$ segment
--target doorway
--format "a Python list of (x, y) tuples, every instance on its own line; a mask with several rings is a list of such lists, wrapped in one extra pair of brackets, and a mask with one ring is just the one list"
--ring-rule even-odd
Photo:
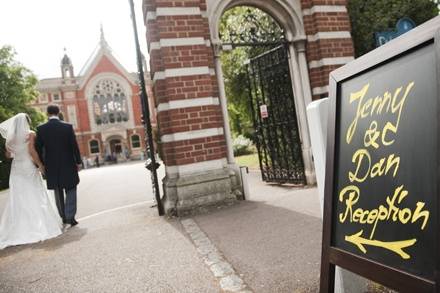
[(113, 139), (109, 142), (111, 154), (118, 154), (122, 153), (122, 143), (120, 139)]

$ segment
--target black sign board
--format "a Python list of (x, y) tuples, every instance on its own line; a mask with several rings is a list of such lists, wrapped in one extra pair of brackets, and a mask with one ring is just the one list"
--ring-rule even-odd
[(330, 107), (328, 131), (322, 262), (321, 267), (321, 292), (334, 292), (334, 272), (335, 264), (400, 292), (440, 292), (440, 247), (439, 202), (440, 166), (440, 102), (440, 33), (440, 16), (389, 43), (330, 73)]

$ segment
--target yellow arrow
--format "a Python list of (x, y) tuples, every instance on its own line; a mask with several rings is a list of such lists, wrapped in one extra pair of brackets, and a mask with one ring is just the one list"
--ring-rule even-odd
[(388, 242), (367, 239), (362, 237), (363, 230), (358, 231), (360, 232), (354, 234), (350, 236), (345, 236), (345, 240), (354, 244), (364, 253), (367, 252), (364, 246), (365, 245), (380, 247), (390, 250), (400, 255), (404, 259), (409, 259), (411, 256), (404, 252), (402, 249), (413, 245), (418, 240), (414, 239), (404, 240), (400, 241)]

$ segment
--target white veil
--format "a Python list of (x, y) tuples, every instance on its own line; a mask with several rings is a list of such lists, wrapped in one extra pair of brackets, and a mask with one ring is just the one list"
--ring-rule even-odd
[(0, 133), (2, 137), (6, 139), (6, 146), (7, 150), (14, 154), (17, 150), (17, 148), (22, 147), (26, 143), (30, 131), (30, 127), (27, 118), (27, 114), (23, 113), (20, 113), (16, 115), (5, 121), (0, 124)]

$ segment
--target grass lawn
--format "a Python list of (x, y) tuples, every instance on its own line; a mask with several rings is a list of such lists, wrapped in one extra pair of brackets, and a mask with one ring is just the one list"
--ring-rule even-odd
[(246, 166), (250, 168), (251, 169), (259, 169), (260, 167), (259, 165), (258, 154), (255, 153), (255, 154), (239, 156), (235, 157), (236, 164), (240, 166)]

